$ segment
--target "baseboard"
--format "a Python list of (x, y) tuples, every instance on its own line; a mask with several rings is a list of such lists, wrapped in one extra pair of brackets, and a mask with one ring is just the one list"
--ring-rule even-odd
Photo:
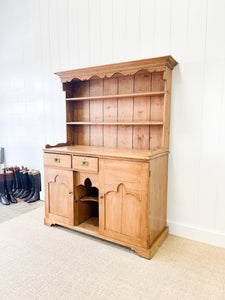
[(168, 219), (169, 234), (170, 234), (182, 237), (201, 242), (216, 246), (225, 248), (225, 234), (223, 233), (216, 232), (207, 230), (200, 228), (176, 222), (170, 221)]

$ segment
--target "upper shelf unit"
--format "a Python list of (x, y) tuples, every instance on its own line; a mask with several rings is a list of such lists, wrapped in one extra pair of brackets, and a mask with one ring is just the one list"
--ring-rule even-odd
[(66, 113), (67, 141), (74, 145), (84, 145), (117, 148), (155, 150), (158, 149), (168, 149), (169, 143), (170, 107), (171, 83), (171, 71), (177, 62), (170, 56), (156, 58), (87, 68), (56, 73), (61, 79), (66, 96)]

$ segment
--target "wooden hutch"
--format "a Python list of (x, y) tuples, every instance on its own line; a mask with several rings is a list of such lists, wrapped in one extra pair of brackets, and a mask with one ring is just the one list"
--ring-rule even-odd
[(168, 234), (167, 219), (167, 189), (170, 113), (171, 83), (171, 71), (177, 63), (171, 56), (161, 57), (73, 70), (56, 73), (61, 79), (66, 96), (66, 114), (67, 142), (54, 146), (46, 145), (44, 152), (45, 178), (45, 225), (56, 224), (131, 248), (141, 256), (150, 259)]

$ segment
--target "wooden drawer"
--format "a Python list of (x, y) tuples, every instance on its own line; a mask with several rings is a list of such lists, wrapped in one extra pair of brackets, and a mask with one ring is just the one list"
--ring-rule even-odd
[(98, 172), (98, 158), (93, 157), (81, 156), (73, 156), (73, 169), (84, 171)]
[(58, 154), (50, 153), (44, 153), (44, 165), (56, 167), (71, 168), (71, 155)]

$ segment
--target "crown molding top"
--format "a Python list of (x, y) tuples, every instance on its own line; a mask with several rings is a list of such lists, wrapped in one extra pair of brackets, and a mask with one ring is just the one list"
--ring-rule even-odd
[(120, 74), (125, 75), (132, 75), (136, 73), (141, 70), (154, 71), (164, 71), (166, 66), (172, 70), (178, 63), (173, 57), (169, 55), (169, 56), (158, 57), (154, 58), (144, 59), (126, 62), (104, 65), (89, 67), (66, 71), (58, 72), (54, 73), (59, 76), (63, 84), (64, 83), (69, 82), (73, 80), (88, 80), (95, 77), (102, 78), (106, 77), (108, 78), (112, 77), (116, 77)]

